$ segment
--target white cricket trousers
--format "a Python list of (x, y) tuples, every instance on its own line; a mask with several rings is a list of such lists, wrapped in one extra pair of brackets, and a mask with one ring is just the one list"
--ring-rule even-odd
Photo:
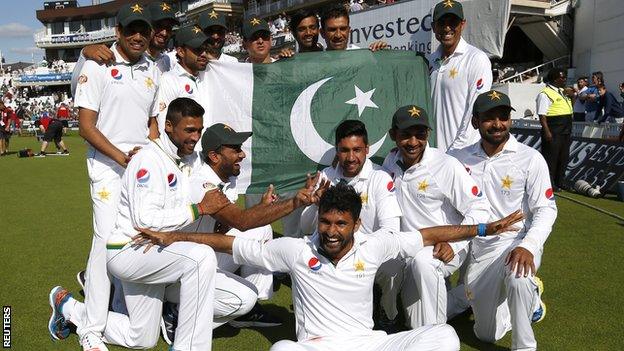
[[(223, 271), (233, 273), (240, 268), (240, 276), (250, 282), (256, 287), (259, 300), (267, 300), (271, 298), (273, 293), (273, 277), (272, 272), (255, 266), (241, 265), (234, 262), (232, 255), (224, 253), (216, 253), (218, 268)], [(273, 239), (273, 232), (270, 225), (259, 227), (245, 231), (241, 231), (232, 227), (225, 235), (265, 241)]]
[(286, 340), (279, 341), (270, 348), (270, 351), (388, 351), (456, 351), (460, 349), (460, 344), (459, 339), (454, 329), (450, 326), (445, 324), (421, 327), (416, 329), (388, 335), (382, 331), (372, 331), (372, 335), (358, 336), (335, 336), (314, 338), (309, 340), (297, 342)]
[(447, 293), (447, 289), (445, 279), (458, 270), (465, 260), (468, 254), (468, 248), (459, 251), (449, 263), (445, 263), (438, 259), (433, 257), (433, 246), (427, 246), (420, 250), (414, 257), (407, 260), (406, 265), (405, 277), (401, 293), (402, 299), (407, 316), (407, 322), (411, 328), (415, 328), (432, 324), (443, 324), (447, 322), (447, 307), (462, 304), (453, 294)]
[[(121, 249), (108, 249), (108, 259), (107, 266), (111, 274), (122, 281), (128, 314), (126, 318), (108, 322), (104, 334), (105, 342), (131, 348), (151, 348), (156, 345), (160, 332), (160, 323), (163, 301), (167, 285), (180, 282), (180, 297), (178, 322), (172, 351), (190, 351), (211, 350), (212, 342), (213, 303), (215, 290), (216, 258), (213, 250), (209, 246), (186, 242), (177, 242), (163, 248), (154, 247), (144, 254), (144, 246), (134, 247), (129, 243)], [(114, 314), (118, 317), (124, 315)]]
[[(93, 208), (93, 237), (86, 270), (85, 293), (85, 322), (82, 328), (77, 328), (77, 334), (81, 336), (91, 332), (100, 335), (105, 331), (109, 304), (111, 280), (107, 272), (106, 263), (106, 243), (114, 227), (117, 214), (117, 207), (120, 200), (121, 184), (121, 178), (125, 169), (103, 154), (90, 148), (87, 157), (87, 169), (90, 180), (90, 191)], [(115, 294), (121, 298), (121, 294)]]
[[(474, 330), (475, 334), (480, 340), (493, 343), (502, 338), (508, 331), (512, 329), (512, 350), (536, 350), (537, 344), (533, 331), (531, 319), (534, 312), (539, 308), (540, 304), (536, 282), (532, 276), (516, 278), (515, 274), (505, 264), (505, 260), (508, 253), (520, 243), (516, 240), (511, 246), (501, 247), (495, 251), (482, 256), (470, 255), (465, 286), (466, 294), (473, 310), (475, 321)], [(541, 252), (534, 257), (534, 263), (537, 270), (541, 262)]]

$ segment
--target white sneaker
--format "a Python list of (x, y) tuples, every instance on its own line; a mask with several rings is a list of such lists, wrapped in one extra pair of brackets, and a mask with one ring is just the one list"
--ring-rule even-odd
[(80, 343), (82, 346), (83, 351), (108, 351), (108, 349), (102, 340), (102, 338), (93, 333), (88, 333), (81, 338)]

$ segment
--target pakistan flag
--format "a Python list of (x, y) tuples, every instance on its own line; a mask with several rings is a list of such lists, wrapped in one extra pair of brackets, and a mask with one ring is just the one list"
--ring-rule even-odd
[(269, 184), (274, 184), (279, 192), (296, 189), (302, 185), (306, 174), (314, 172), (330, 165), (334, 157), (335, 129), (342, 120), (351, 119), (362, 121), (367, 126), (370, 148), (369, 157), (376, 163), (380, 164), (394, 144), (387, 133), (391, 126), (392, 115), (398, 107), (414, 103), (430, 112), (428, 67), (424, 58), (408, 51), (375, 51), (361, 50), (304, 53), (270, 64), (245, 64), (218, 62), (209, 64), (204, 80), (208, 95), (205, 103), (207, 107), (205, 118), (210, 123), (225, 123), (237, 131), (253, 131), (253, 136), (242, 146), (247, 156), (241, 165), (242, 170), (237, 183), (239, 189), (248, 193), (262, 193)]

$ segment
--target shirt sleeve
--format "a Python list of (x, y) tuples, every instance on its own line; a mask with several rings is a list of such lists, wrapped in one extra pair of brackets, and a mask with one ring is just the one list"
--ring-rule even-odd
[(380, 230), (367, 237), (367, 242), (363, 244), (377, 253), (379, 262), (382, 263), (389, 260), (397, 258), (405, 258), (412, 257), (424, 247), (421, 233), (419, 231), (409, 232), (400, 232), (383, 229)]
[(74, 105), (78, 107), (85, 108), (94, 111), (99, 111), (106, 84), (103, 75), (103, 68), (93, 61), (89, 60), (85, 62), (80, 74), (83, 78), (78, 83), (76, 90), (75, 101)]
[(393, 230), (399, 230), (399, 226), (394, 226), (395, 222), (391, 219), (397, 219), (396, 223), (401, 222), (397, 220), (402, 216), (402, 212), (397, 200), (395, 193), (396, 193), (394, 183), (389, 174), (382, 170), (374, 171), (375, 180), (371, 183), (375, 185), (374, 194), (374, 199), (375, 203), (377, 220), (381, 228), (384, 228), (384, 225), (390, 225), (393, 227), (387, 228)]
[(551, 102), (547, 95), (545, 93), (541, 92), (542, 93), (539, 93), (536, 99), (536, 113), (538, 116), (541, 115), (546, 116), (548, 110), (551, 104)]
[(292, 271), (295, 262), (305, 242), (301, 239), (284, 237), (263, 242), (264, 241), (253, 240), (240, 237), (235, 237), (232, 247), (232, 253), (234, 261), (236, 264), (257, 266), (273, 272), (288, 272)]
[(75, 65), (73, 70), (72, 75), (70, 86), (70, 88), (72, 96), (76, 96), (76, 90), (79, 78), (81, 72), (85, 62), (86, 62), (86, 59), (83, 54), (82, 49), (80, 52), (79, 58)]
[(529, 167), (525, 191), (526, 192), (528, 209), (524, 209), (526, 214), (530, 215), (530, 224), (526, 234), (519, 246), (528, 250), (534, 255), (541, 251), (551, 231), (557, 216), (557, 209), (552, 191), (549, 173), (547, 165), (543, 157), (536, 153)]
[(133, 226), (140, 228), (145, 228), (157, 231), (175, 231), (192, 222), (196, 219), (196, 213), (188, 202), (172, 208), (165, 208), (163, 202), (168, 191), (168, 186), (163, 166), (156, 160), (146, 157), (150, 151), (141, 151), (130, 163), (126, 171), (126, 183), (129, 208)]

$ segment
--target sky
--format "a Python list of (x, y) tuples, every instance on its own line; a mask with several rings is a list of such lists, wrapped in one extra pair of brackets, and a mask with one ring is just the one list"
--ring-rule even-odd
[[(37, 48), (34, 43), (33, 34), (44, 27), (37, 19), (34, 11), (43, 9), (44, 0), (0, 0), (3, 6), (2, 7), (5, 16), (0, 16), (0, 50), (4, 58), (6, 63), (12, 63), (20, 61), (32, 62), (32, 55), (34, 52), (34, 57), (36, 62), (40, 61), (44, 54), (44, 50)], [(81, 6), (91, 5), (91, 0), (79, 0)]]

